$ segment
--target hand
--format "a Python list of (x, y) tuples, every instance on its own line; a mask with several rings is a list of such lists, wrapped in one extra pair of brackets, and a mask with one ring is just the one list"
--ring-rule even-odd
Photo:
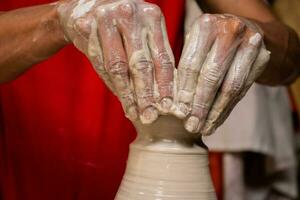
[(176, 105), (175, 115), (181, 118), (185, 118), (185, 127), (189, 132), (200, 133), (203, 135), (209, 135), (219, 126), (223, 123), (239, 100), (243, 97), (249, 88), (258, 77), (264, 70), (270, 54), (265, 48), (263, 41), (263, 33), (254, 22), (243, 18), (231, 15), (209, 14), (202, 14), (195, 22), (186, 36), (184, 49), (181, 58), (178, 69), (178, 75)]
[(173, 84), (174, 60), (168, 40), (165, 25), (164, 18), (158, 6), (139, 0), (67, 0), (59, 2), (58, 11), (66, 37), (80, 50), (88, 57), (98, 73), (108, 86), (119, 98), (126, 114), (133, 121), (140, 117), (142, 123), (150, 124), (158, 117), (159, 113), (168, 113), (173, 103)]

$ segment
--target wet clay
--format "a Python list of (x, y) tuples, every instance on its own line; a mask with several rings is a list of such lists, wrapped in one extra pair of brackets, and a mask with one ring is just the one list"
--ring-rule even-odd
[(125, 174), (115, 200), (205, 200), (216, 200), (214, 189), (212, 183), (208, 166), (208, 154), (207, 149), (200, 139), (195, 137), (184, 129), (182, 121), (172, 116), (161, 116), (158, 120), (151, 125), (142, 125), (141, 123), (135, 124), (138, 134), (138, 138), (130, 145), (130, 151)]

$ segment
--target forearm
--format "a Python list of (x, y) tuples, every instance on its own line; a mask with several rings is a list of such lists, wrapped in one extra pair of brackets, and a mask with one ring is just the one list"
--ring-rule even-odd
[(271, 51), (271, 58), (266, 69), (259, 78), (256, 82), (268, 85), (282, 85), (289, 84), (295, 80), (300, 74), (300, 45), (298, 36), (296, 32), (290, 28), (281, 23), (277, 21), (264, 23), (256, 22), (263, 30), (265, 35), (264, 39), (267, 49)]
[(0, 13), (0, 37), (0, 83), (14, 79), (32, 66), (32, 65), (42, 61), (48, 58), (68, 43), (64, 40), (64, 35), (61, 29), (56, 11), (56, 5), (52, 4), (47, 5), (44, 5), (26, 8)]
[(279, 22), (265, 3), (260, 0), (245, 0), (241, 1), (231, 0), (224, 1), (220, 0), (206, 0), (202, 1), (198, 1), (205, 7), (206, 11), (214, 13), (228, 13), (244, 17), (252, 20), (256, 22), (264, 32), (264, 39), (267, 49), (271, 51), (271, 58), (264, 72), (257, 80), (257, 82), (268, 85), (277, 85), (288, 84), (295, 80), (300, 74), (300, 48), (299, 39), (296, 33), (290, 28)]

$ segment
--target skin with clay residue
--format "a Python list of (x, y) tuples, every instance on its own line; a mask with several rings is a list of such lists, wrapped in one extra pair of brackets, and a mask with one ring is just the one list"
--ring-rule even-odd
[(269, 53), (264, 46), (262, 33), (253, 22), (233, 15), (205, 14), (197, 19), (186, 36), (184, 48), (177, 71), (174, 67), (174, 58), (168, 40), (163, 16), (160, 10), (156, 5), (136, 0), (109, 0), (105, 1), (85, 0), (73, 1), (64, 1), (58, 6), (61, 22), (68, 40), (72, 41), (76, 47), (87, 55), (98, 73), (105, 83), (119, 98), (126, 114), (133, 122), (139, 118), (143, 124), (151, 124), (161, 115), (172, 114), (185, 121), (184, 126), (189, 132), (207, 135), (212, 133), (227, 117), (237, 102), (241, 99), (252, 84), (263, 71), (269, 58)]
[(178, 94), (175, 100), (177, 108), (174, 112), (175, 116), (185, 119), (185, 127), (189, 132), (198, 133), (205, 135), (211, 134), (216, 128), (222, 124), (238, 101), (244, 96), (246, 92), (265, 68), (270, 56), (263, 43), (263, 36), (261, 32), (254, 23), (242, 18), (231, 15), (209, 14), (204, 14), (197, 19), (186, 37), (185, 45), (179, 65), (178, 70)]
[(86, 0), (73, 1), (69, 0), (61, 2), (58, 6), (58, 10), (65, 34), (69, 40), (73, 42), (76, 47), (87, 55), (100, 76), (106, 84), (119, 98), (126, 114), (130, 119), (134, 121), (138, 118), (145, 124), (151, 123), (157, 119), (160, 114), (168, 114), (173, 106), (174, 86), (173, 82), (174, 66), (174, 58), (168, 40), (163, 16), (158, 6), (138, 0), (108, 0), (104, 1)]
[[(0, 19), (0, 83), (4, 83), (15, 79), (36, 64), (48, 59), (71, 42), (88, 57), (96, 71), (109, 88), (120, 100), (127, 116), (135, 123), (153, 124), (159, 116), (173, 114), (182, 120), (186, 129), (194, 133), (207, 135), (213, 133), (215, 129), (223, 123), (237, 103), (245, 94), (254, 81), (258, 83), (270, 85), (283, 85), (292, 83), (300, 75), (300, 47), (299, 38), (295, 31), (279, 21), (263, 1), (257, 0), (238, 1), (234, 0), (204, 0), (198, 1), (207, 12), (233, 14), (204, 14), (195, 19), (188, 5), (192, 3), (197, 6), (194, 1), (187, 1), (186, 19), (191, 18), (194, 23), (186, 23), (187, 32), (183, 51), (177, 71), (174, 67), (174, 60), (167, 36), (164, 18), (158, 6), (141, 0), (61, 0), (57, 2), (1, 12)], [(266, 50), (265, 45), (273, 54)]]

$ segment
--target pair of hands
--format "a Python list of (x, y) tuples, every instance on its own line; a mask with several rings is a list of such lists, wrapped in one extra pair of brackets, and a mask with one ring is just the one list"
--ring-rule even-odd
[(177, 70), (174, 65), (174, 58), (169, 44), (163, 15), (158, 6), (139, 0), (66, 0), (58, 2), (58, 11), (63, 29), (67, 38), (72, 43), (87, 56), (100, 76), (106, 84), (119, 98), (127, 117), (134, 121), (139, 120), (146, 125), (155, 121), (159, 115), (172, 114), (184, 120), (185, 128), (190, 132), (210, 135), (218, 126), (222, 124), (238, 101), (243, 97), (249, 88), (264, 70), (270, 54), (265, 48), (263, 42), (263, 33), (255, 23), (243, 18), (231, 15), (209, 14), (201, 15), (194, 23), (186, 35), (184, 48)]

